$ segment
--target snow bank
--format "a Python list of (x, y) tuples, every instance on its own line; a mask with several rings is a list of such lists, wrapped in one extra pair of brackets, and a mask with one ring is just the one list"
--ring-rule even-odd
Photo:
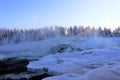
[[(119, 51), (107, 49), (93, 49), (91, 50), (80, 51), (72, 52), (66, 52), (59, 54), (61, 53), (53, 54), (52, 54), (45, 56), (37, 61), (30, 62), (30, 64), (28, 66), (29, 69), (35, 69), (40, 70), (38, 69), (48, 68), (48, 72), (49, 74), (58, 75), (52, 78), (54, 79), (51, 78), (53, 77), (49, 78), (48, 79), (48, 80), (52, 79), (53, 80), (61, 80), (63, 77), (63, 80), (69, 79), (70, 78), (70, 80), (77, 80), (82, 79), (82, 75), (83, 76), (88, 72), (94, 69), (101, 68), (107, 68), (111, 69), (115, 68), (116, 65), (120, 65), (120, 58), (119, 54), (120, 55)], [(71, 77), (74, 73), (75, 74), (74, 76), (76, 75), (76, 77)], [(70, 76), (69, 75), (69, 74), (73, 74)], [(44, 79), (47, 80), (47, 79), (48, 78)], [(120, 71), (120, 66), (119, 69)], [(77, 76), (78, 75), (80, 76)]]
[(67, 75), (62, 75), (50, 77), (43, 79), (44, 80), (86, 80), (84, 78), (77, 74), (65, 74)]
[(68, 74), (56, 76), (50, 77), (43, 79), (44, 80), (120, 80), (120, 72), (110, 69), (104, 68), (98, 68), (100, 69), (95, 69), (91, 71), (89, 71), (86, 75), (82, 76), (81, 76), (78, 74)]
[(105, 68), (99, 68), (101, 69), (96, 69), (91, 71), (86, 75), (85, 80), (120, 80), (120, 72), (109, 69)]

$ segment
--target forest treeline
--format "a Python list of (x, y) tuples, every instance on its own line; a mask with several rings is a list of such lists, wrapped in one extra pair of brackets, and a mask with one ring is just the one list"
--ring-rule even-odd
[(102, 29), (101, 27), (97, 28), (91, 27), (87, 26), (89, 27), (78, 26), (80, 27), (76, 26), (70, 27), (55, 26), (53, 27), (47, 27), (36, 29), (8, 29), (4, 28), (0, 29), (0, 44), (11, 43), (18, 43), (28, 41), (38, 41), (43, 40), (49, 38), (53, 38), (63, 36), (72, 36), (87, 37), (120, 37), (120, 27), (117, 28), (113, 30), (109, 29), (111, 28), (106, 28)]

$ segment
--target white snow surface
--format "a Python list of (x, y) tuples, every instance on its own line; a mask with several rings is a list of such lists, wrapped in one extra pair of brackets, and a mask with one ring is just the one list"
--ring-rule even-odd
[[(53, 74), (56, 76), (52, 76), (44, 79), (42, 80), (89, 80), (86, 78), (90, 77), (86, 75), (92, 74), (94, 74), (90, 72), (96, 70), (94, 69), (105, 68), (116, 71), (120, 71), (120, 38), (112, 37), (114, 38), (97, 38), (99, 37), (91, 38), (81, 38), (76, 36), (74, 37), (63, 37), (45, 40), (41, 41), (31, 42), (26, 42), (18, 44), (12, 44), (4, 45), (0, 46), (0, 59), (5, 58), (11, 57), (34, 58), (32, 59), (36, 58), (40, 60), (30, 62), (28, 66), (26, 66), (30, 69), (33, 69), (40, 70), (44, 68), (48, 68), (48, 72), (49, 74)], [(64, 52), (63, 53), (59, 53), (51, 54), (51, 48), (54, 48), (61, 44), (68, 44), (72, 46), (74, 48), (76, 48), (76, 50), (72, 51), (71, 52), (70, 47)], [(82, 50), (82, 51), (77, 50), (78, 48)]]
[[(98, 68), (106, 68), (113, 69), (118, 71), (119, 70), (120, 72), (120, 58), (119, 54), (120, 55), (119, 51), (112, 50), (106, 49), (92, 49), (94, 50), (90, 50), (79, 52), (80, 51), (72, 52), (68, 52), (53, 54), (48, 55), (42, 58), (37, 61), (35, 61), (31, 62), (28, 66), (28, 68), (35, 69), (39, 69), (48, 68), (48, 73), (52, 74), (56, 74), (57, 76), (44, 79), (42, 80), (68, 80), (66, 79), (71, 80), (85, 80), (81, 78), (85, 75), (85, 74), (91, 70)], [(60, 75), (58, 77), (58, 74), (62, 74)]]
[[(110, 75), (114, 75), (116, 76), (116, 74), (110, 72), (112, 69), (113, 71), (111, 72), (118, 71), (116, 72), (120, 71), (120, 39), (118, 38), (89, 38), (85, 39), (78, 39), (72, 40), (70, 44), (77, 48), (83, 49), (83, 51), (65, 52), (61, 53), (51, 54), (45, 56), (41, 58), (37, 61), (30, 62), (30, 65), (29, 63), (28, 68), (33, 69), (40, 70), (38, 69), (48, 68), (48, 73), (56, 75), (57, 76), (49, 77), (42, 80), (98, 80), (103, 79), (98, 76), (99, 74), (95, 76), (89, 76), (89, 74), (93, 74), (98, 72), (90, 72), (95, 70), (96, 69), (103, 68), (103, 70), (107, 73), (106, 71), (108, 71), (108, 74), (104, 75), (106, 76), (110, 74)], [(120, 74), (118, 78), (114, 77), (110, 79), (113, 80), (118, 79), (119, 80)], [(104, 80), (109, 80), (110, 78), (108, 78), (104, 77)], [(109, 69), (111, 70), (109, 71), (104, 69), (104, 68)], [(94, 79), (88, 79), (89, 77), (94, 77), (92, 78)], [(70, 41), (66, 42), (69, 43)], [(104, 73), (99, 73), (102, 74)], [(101, 70), (102, 72), (102, 69)]]

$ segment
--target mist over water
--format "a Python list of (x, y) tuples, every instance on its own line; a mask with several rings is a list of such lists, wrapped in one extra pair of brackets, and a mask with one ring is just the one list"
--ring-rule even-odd
[(88, 38), (83, 37), (79, 37), (75, 36), (77, 37), (58, 37), (53, 39), (49, 39), (41, 41), (29, 42), (20, 43), (16, 45), (17, 44), (12, 44), (2, 45), (0, 48), (0, 56), (1, 58), (8, 57), (19, 57), (26, 58), (24, 57), (29, 58), (38, 58), (47, 54), (51, 54), (52, 51), (51, 50), (50, 52), (51, 48), (59, 47), (59, 45), (64, 44), (70, 45), (71, 46), (75, 49), (77, 50), (78, 49), (82, 49), (83, 51), (86, 50), (99, 49), (103, 49), (107, 48), (112, 49), (116, 49), (120, 48), (120, 38), (117, 38), (113, 37), (115, 38), (107, 37), (109, 38), (97, 37), (88, 37), (90, 38), (86, 37)]

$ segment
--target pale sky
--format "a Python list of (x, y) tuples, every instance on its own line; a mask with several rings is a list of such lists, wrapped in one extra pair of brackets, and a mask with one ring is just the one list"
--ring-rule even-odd
[(98, 26), (106, 27), (110, 27), (114, 28), (120, 26), (120, 0), (0, 0), (0, 28), (36, 28), (41, 27), (58, 25), (61, 26), (67, 26), (67, 27), (76, 25), (89, 26), (100, 27)]

